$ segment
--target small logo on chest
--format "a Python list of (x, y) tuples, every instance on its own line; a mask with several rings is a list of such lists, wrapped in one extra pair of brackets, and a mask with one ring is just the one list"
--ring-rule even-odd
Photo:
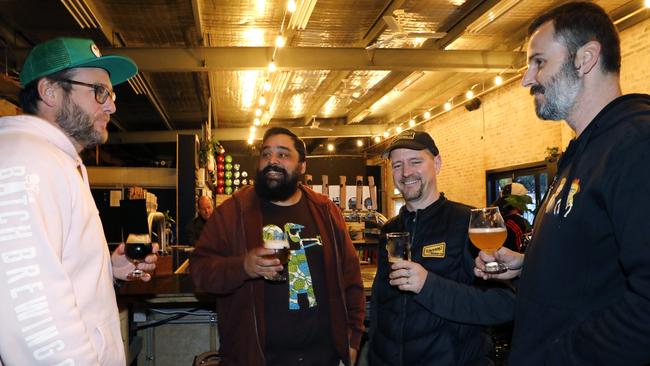
[(425, 258), (445, 258), (446, 244), (445, 242), (440, 242), (442, 243), (437, 243), (424, 246), (422, 250), (422, 257)]

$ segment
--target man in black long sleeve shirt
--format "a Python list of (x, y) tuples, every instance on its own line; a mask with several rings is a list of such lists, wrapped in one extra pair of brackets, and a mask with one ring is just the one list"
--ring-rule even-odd
[[(576, 133), (576, 139), (571, 142), (558, 165), (558, 174), (538, 212), (531, 242), (524, 257), (503, 248), (497, 252), (498, 259), (515, 268), (524, 264), (518, 290), (510, 365), (642, 365), (650, 363), (650, 230), (645, 212), (650, 205), (650, 193), (647, 183), (650, 179), (650, 96), (639, 94), (622, 95), (620, 84), (620, 42), (614, 25), (603, 9), (592, 3), (566, 3), (539, 17), (529, 28), (530, 40), (528, 48), (529, 67), (521, 83), (534, 94), (537, 116), (548, 120), (566, 120)], [(476, 266), (483, 269), (483, 260), (492, 260), (482, 252)], [(496, 277), (511, 278), (520, 271), (510, 271)]]

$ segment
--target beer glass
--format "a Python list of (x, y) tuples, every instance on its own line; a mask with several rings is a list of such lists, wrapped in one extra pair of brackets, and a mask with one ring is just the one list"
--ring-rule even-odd
[(273, 276), (265, 276), (265, 279), (273, 281), (288, 281), (288, 263), (290, 255), (289, 243), (285, 235), (281, 236), (277, 236), (270, 238), (264, 240), (264, 247), (269, 249), (273, 249), (275, 253), (270, 255), (264, 256), (264, 258), (271, 259), (277, 258), (283, 266), (283, 270), (277, 273)]
[(144, 271), (137, 268), (138, 264), (144, 260), (148, 254), (152, 253), (152, 245), (150, 237), (148, 234), (129, 234), (125, 246), (125, 255), (136, 267), (127, 275), (127, 279), (132, 280), (139, 280), (144, 275)]
[(410, 238), (409, 232), (393, 232), (386, 234), (387, 243), (386, 244), (386, 248), (388, 255), (388, 259), (389, 263), (397, 262), (403, 260), (410, 260), (411, 256), (410, 249), (411, 249)]
[[(507, 233), (504, 221), (499, 211), (498, 207), (489, 207), (478, 209), (472, 209), (471, 212), (469, 227), (469, 237), (474, 246), (487, 253), (491, 254), (500, 248), (506, 240)], [(505, 264), (494, 261), (486, 263), (484, 273), (495, 274), (502, 273), (508, 270)]]

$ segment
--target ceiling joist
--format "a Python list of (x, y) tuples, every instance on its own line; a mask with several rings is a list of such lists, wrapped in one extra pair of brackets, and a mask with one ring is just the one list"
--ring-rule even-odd
[[(357, 48), (306, 48), (283, 48), (276, 56), (276, 64), (279, 71), (320, 70), (353, 70), (432, 71), (477, 72), (501, 72), (505, 70), (515, 70), (517, 65), (523, 64), (525, 56), (524, 52), (496, 51), (480, 51), (462, 50), (445, 51), (426, 49), (378, 49), (368, 50)], [(128, 48), (104, 49), (103, 54), (121, 54), (132, 58), (142, 72), (202, 72), (224, 70), (256, 70), (266, 69), (274, 48), (260, 47), (195, 47), (193, 48)], [(15, 50), (14, 55), (19, 58), (26, 56), (27, 50)]]

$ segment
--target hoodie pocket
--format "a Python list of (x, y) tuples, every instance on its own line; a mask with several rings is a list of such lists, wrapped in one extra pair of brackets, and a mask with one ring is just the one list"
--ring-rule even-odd
[(103, 366), (125, 366), (125, 355), (120, 330), (119, 323), (115, 321), (109, 320), (100, 324), (95, 328), (93, 336), (94, 345), (98, 355), (99, 364)]

